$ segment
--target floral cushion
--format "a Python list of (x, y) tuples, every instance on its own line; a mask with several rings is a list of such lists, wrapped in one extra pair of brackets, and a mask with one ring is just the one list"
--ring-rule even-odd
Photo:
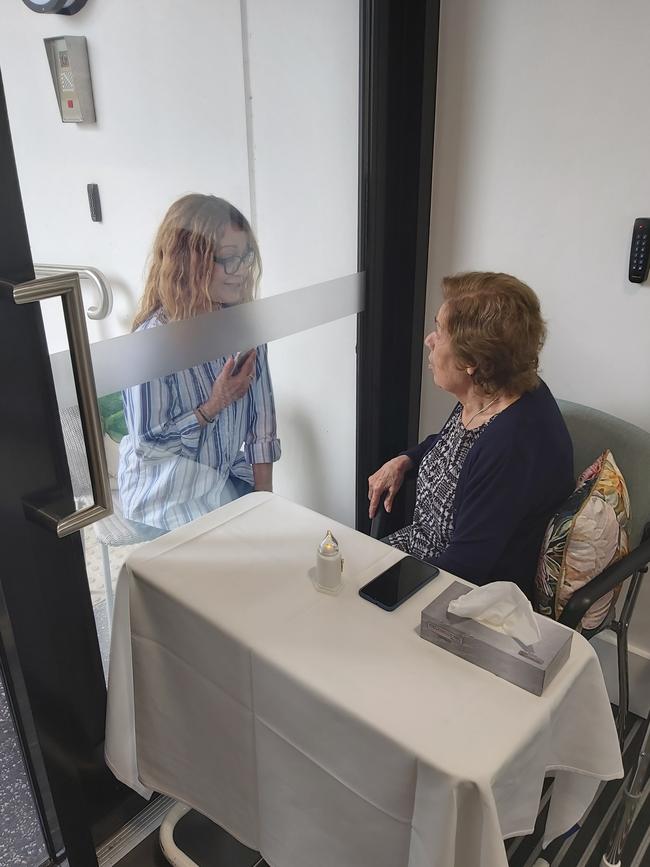
[[(609, 565), (628, 554), (627, 525), (629, 521), (630, 507), (626, 484), (611, 452), (607, 449), (578, 479), (575, 490), (550, 521), (545, 536), (537, 571), (535, 593), (535, 608), (539, 613), (558, 619), (573, 593), (600, 573)], [(583, 618), (578, 629), (593, 630), (603, 623), (620, 592), (620, 586), (593, 604)]]

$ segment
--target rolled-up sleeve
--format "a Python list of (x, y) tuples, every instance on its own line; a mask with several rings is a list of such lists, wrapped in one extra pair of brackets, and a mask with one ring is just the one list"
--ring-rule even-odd
[(249, 403), (248, 418), (248, 428), (244, 445), (244, 453), (247, 461), (252, 464), (270, 463), (278, 460), (281, 455), (281, 446), (277, 434), (276, 416), (273, 391), (268, 363), (267, 345), (257, 346), (256, 373), (256, 378), (251, 388), (251, 399)]

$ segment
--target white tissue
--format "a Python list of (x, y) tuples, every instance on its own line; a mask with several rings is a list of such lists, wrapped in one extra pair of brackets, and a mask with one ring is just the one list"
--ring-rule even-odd
[(494, 630), (512, 637), (526, 645), (531, 645), (540, 640), (541, 634), (530, 602), (518, 586), (511, 582), (497, 581), (474, 589), (449, 603), (448, 612), (455, 615), (472, 619)]

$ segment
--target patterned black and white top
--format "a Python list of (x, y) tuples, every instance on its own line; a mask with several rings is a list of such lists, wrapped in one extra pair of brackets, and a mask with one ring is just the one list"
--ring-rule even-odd
[(441, 554), (449, 544), (453, 535), (455, 514), (454, 509), (455, 492), (463, 464), (472, 447), (496, 416), (492, 416), (486, 423), (472, 430), (466, 429), (462, 422), (462, 406), (459, 402), (442, 429), (434, 445), (421, 461), (418, 472), (413, 523), (389, 535), (385, 540), (389, 544), (422, 559), (433, 558)]

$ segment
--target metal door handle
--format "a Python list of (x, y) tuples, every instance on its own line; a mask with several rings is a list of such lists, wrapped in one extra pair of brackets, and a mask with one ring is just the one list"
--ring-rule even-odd
[(103, 435), (97, 400), (96, 390), (84, 313), (79, 274), (70, 272), (59, 276), (42, 278), (14, 286), (13, 295), (16, 304), (24, 304), (61, 296), (80, 413), (94, 499), (95, 503), (63, 517), (45, 506), (39, 507), (39, 517), (61, 537), (74, 533), (102, 518), (112, 514), (112, 500), (106, 458), (103, 446)]
[(113, 299), (112, 289), (108, 280), (100, 270), (89, 266), (85, 266), (46, 264), (35, 264), (33, 266), (37, 276), (41, 277), (66, 274), (74, 271), (78, 272), (82, 278), (86, 278), (95, 284), (99, 292), (100, 302), (98, 306), (92, 306), (87, 309), (88, 318), (94, 320), (101, 320), (106, 318), (112, 313)]

